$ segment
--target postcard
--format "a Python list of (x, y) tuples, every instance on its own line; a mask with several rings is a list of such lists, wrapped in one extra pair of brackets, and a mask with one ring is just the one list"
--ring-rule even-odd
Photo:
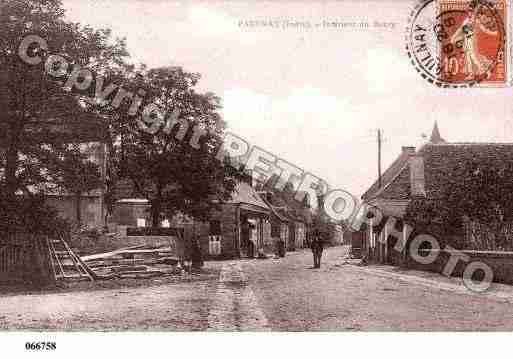
[[(212, 347), (227, 348), (215, 353), (262, 356), (261, 351), (300, 356), (320, 355), (315, 347), (329, 348), (328, 340), (361, 340), (369, 356), (380, 355), (387, 338), (368, 346), (372, 336), (357, 337), (356, 332), (393, 332), (401, 343), (409, 331), (425, 334), (407, 344), (418, 349), (436, 332), (512, 331), (511, 304), (513, 300), (513, 193), (512, 8), (510, 0), (217, 1), (125, 0), (3, 0), (0, 4), (0, 332), (0, 341), (12, 346), (11, 354), (136, 356), (168, 353), (168, 342), (175, 355), (214, 355)], [(479, 355), (472, 339), (461, 347), (471, 355)], [(354, 347), (348, 354), (363, 355)], [(79, 351), (77, 345), (92, 343)]]

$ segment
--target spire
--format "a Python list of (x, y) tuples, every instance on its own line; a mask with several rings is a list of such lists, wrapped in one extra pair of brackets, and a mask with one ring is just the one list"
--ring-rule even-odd
[(435, 144), (440, 143), (444, 143), (445, 141), (441, 136), (439, 131), (437, 121), (435, 121), (430, 140), (431, 143)]

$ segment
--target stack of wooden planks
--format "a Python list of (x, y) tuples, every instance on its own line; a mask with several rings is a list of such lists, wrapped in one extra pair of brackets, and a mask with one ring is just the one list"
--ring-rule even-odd
[(176, 256), (176, 253), (172, 252), (170, 247), (152, 248), (148, 246), (143, 245), (133, 247), (125, 248), (110, 252), (81, 257), (82, 261), (100, 278), (147, 278), (166, 275), (181, 274), (182, 270), (179, 265), (179, 260)]

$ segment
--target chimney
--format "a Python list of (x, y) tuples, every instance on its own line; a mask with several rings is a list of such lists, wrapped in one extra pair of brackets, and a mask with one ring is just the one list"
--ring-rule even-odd
[(413, 154), (409, 156), (410, 177), (410, 181), (411, 193), (412, 197), (416, 197), (421, 196), (426, 197), (425, 188), (424, 165), (424, 160), (422, 156), (417, 154)]

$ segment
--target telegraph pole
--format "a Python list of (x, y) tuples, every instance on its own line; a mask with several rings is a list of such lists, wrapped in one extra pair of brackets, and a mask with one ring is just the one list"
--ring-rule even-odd
[(381, 161), (381, 157), (382, 137), (382, 133), (381, 129), (378, 129), (377, 131), (378, 151), (378, 183), (380, 190), (382, 186)]

